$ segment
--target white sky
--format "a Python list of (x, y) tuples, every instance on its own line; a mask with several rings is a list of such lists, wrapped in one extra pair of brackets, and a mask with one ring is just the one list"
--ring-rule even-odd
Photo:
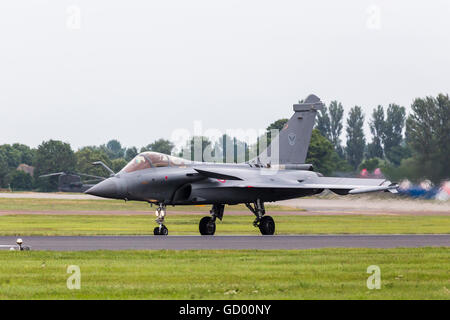
[(70, 142), (74, 148), (86, 145), (98, 145), (116, 137), (126, 146), (143, 146), (160, 137), (170, 138), (173, 130), (180, 128), (193, 129), (194, 120), (202, 120), (204, 129), (215, 127), (223, 132), (226, 128), (261, 129), (277, 118), (292, 116), (292, 104), (314, 92), (327, 104), (335, 98), (343, 103), (347, 112), (355, 104), (362, 106), (368, 119), (373, 106), (395, 102), (408, 107), (414, 98), (449, 92), (450, 76), (450, 0), (418, 1), (369, 1), (359, 0), (347, 1), (177, 0), (143, 1), (82, 0), (22, 0), (0, 2), (0, 143), (21, 142), (35, 147), (43, 141), (52, 138)]

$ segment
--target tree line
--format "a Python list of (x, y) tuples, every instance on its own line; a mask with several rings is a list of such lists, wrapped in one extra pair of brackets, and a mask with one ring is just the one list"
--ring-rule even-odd
[[(396, 181), (405, 178), (416, 181), (426, 177), (436, 183), (449, 177), (450, 157), (449, 147), (450, 139), (450, 103), (448, 95), (440, 94), (436, 97), (417, 98), (412, 102), (410, 115), (406, 115), (405, 108), (396, 104), (390, 104), (385, 108), (380, 105), (373, 109), (368, 120), (370, 131), (370, 142), (366, 139), (363, 128), (365, 120), (365, 116), (360, 106), (355, 106), (349, 110), (347, 118), (344, 124), (344, 108), (341, 102), (333, 101), (318, 114), (312, 135), (306, 163), (313, 163), (315, 170), (327, 175), (336, 174), (350, 175), (364, 168), (371, 171), (379, 167), (386, 177)], [(57, 178), (39, 179), (40, 175), (57, 172), (81, 173), (99, 176), (108, 176), (104, 168), (91, 165), (95, 161), (102, 161), (115, 172), (119, 171), (140, 152), (153, 151), (187, 157), (186, 154), (176, 151), (172, 142), (161, 138), (139, 149), (135, 147), (124, 147), (119, 141), (114, 139), (100, 146), (87, 146), (74, 151), (68, 143), (54, 140), (45, 141), (35, 149), (19, 143), (0, 145), (0, 187), (16, 190), (30, 190), (53, 191), (57, 189)], [(186, 144), (185, 148), (193, 151), (194, 145), (200, 143), (202, 149), (212, 148), (214, 153), (219, 151), (219, 158), (225, 162), (230, 162), (229, 152), (232, 152), (231, 162), (247, 161), (262, 150), (258, 150), (259, 143), (251, 145), (234, 137), (224, 135), (215, 142), (208, 137), (194, 136)], [(289, 119), (280, 119), (271, 123), (266, 129), (266, 134), (260, 138), (270, 143), (270, 133), (272, 129), (281, 130)], [(26, 172), (17, 169), (21, 163), (35, 168), (33, 176)], [(346, 134), (346, 141), (340, 141), (344, 129)], [(194, 151), (187, 156), (194, 161)], [(245, 150), (241, 154), (236, 150)]]
[(436, 97), (415, 98), (411, 106), (411, 112), (407, 117), (405, 108), (394, 103), (390, 104), (385, 108), (380, 105), (373, 109), (368, 122), (371, 135), (371, 142), (367, 142), (363, 129), (365, 117), (360, 106), (356, 106), (350, 109), (346, 122), (346, 141), (344, 146), (339, 138), (344, 127), (343, 120), (344, 109), (341, 103), (333, 100), (329, 106), (319, 113), (315, 127), (328, 141), (332, 142), (335, 152), (339, 155), (340, 159), (345, 160), (352, 170), (365, 168), (371, 170), (378, 167), (389, 178), (396, 181), (405, 178), (415, 181), (426, 178), (436, 183), (449, 178), (450, 154), (449, 148), (450, 138), (450, 103), (448, 94), (440, 94)]
[[(108, 174), (103, 167), (91, 165), (96, 161), (102, 161), (115, 172), (119, 171), (140, 152), (149, 151), (153, 151), (171, 154), (174, 147), (173, 143), (168, 140), (163, 139), (159, 139), (143, 147), (139, 151), (136, 147), (124, 148), (118, 140), (114, 139), (103, 145), (83, 147), (76, 151), (71, 148), (70, 144), (61, 141), (53, 140), (44, 141), (35, 149), (29, 147), (25, 145), (16, 143), (12, 145), (6, 144), (0, 146), (0, 187), (15, 190), (26, 190), (53, 191), (57, 190), (58, 182), (58, 177), (39, 178), (39, 176), (51, 173), (65, 172), (68, 173), (80, 173), (106, 177)], [(21, 170), (16, 170), (20, 164), (23, 164), (34, 167), (33, 175)]]

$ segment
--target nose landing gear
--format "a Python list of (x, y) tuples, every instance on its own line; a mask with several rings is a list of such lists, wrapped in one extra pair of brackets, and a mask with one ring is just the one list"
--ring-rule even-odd
[(253, 206), (249, 203), (244, 204), (247, 206), (247, 207), (256, 217), (253, 223), (254, 226), (259, 228), (262, 235), (273, 235), (275, 232), (275, 223), (272, 217), (270, 216), (265, 216), (265, 212), (264, 203), (259, 199), (257, 199)]
[(167, 227), (163, 224), (166, 213), (166, 205), (162, 204), (160, 204), (155, 213), (156, 217), (157, 215), (156, 223), (160, 224), (159, 225), (159, 227), (155, 227), (154, 230), (154, 235), (168, 235), (168, 231)]

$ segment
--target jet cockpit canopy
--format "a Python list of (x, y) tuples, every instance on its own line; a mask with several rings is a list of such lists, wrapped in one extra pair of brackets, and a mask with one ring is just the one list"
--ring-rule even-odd
[(183, 167), (192, 162), (188, 160), (151, 151), (147, 151), (139, 154), (126, 165), (120, 172), (124, 172), (128, 173), (140, 170), (162, 167)]

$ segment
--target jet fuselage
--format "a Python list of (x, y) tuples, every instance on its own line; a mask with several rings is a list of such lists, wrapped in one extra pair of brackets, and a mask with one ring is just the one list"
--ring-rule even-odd
[[(142, 201), (153, 203), (162, 203), (168, 205), (219, 204), (251, 203), (259, 199), (265, 202), (277, 201), (311, 195), (319, 193), (323, 190), (319, 188), (303, 189), (285, 189), (279, 190), (255, 188), (251, 183), (246, 183), (243, 177), (249, 178), (252, 182), (258, 182), (260, 176), (274, 184), (280, 182), (297, 184), (313, 177), (318, 177), (317, 173), (303, 170), (282, 170), (250, 167), (249, 165), (232, 165), (233, 174), (238, 173), (240, 180), (236, 180), (233, 176), (229, 179), (206, 177), (191, 167), (172, 167), (150, 168), (127, 173), (122, 172), (101, 182), (90, 190), (90, 194), (108, 198)], [(230, 165), (212, 164), (195, 164), (196, 169), (214, 170), (216, 168), (223, 170), (230, 170)]]

